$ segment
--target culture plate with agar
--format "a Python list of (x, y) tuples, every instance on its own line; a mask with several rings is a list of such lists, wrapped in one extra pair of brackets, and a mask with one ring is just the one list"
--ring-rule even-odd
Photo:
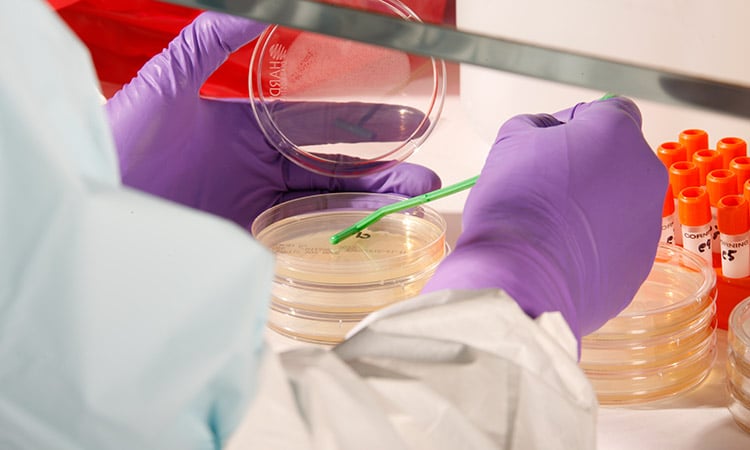
[(733, 309), (729, 319), (728, 335), (728, 354), (726, 368), (727, 374), (726, 385), (730, 396), (729, 409), (736, 423), (745, 431), (750, 433), (750, 297), (742, 301)]
[(661, 243), (650, 274), (628, 307), (598, 330), (582, 339), (580, 364), (593, 386), (602, 405), (618, 405), (642, 403), (664, 399), (681, 394), (697, 386), (707, 377), (716, 358), (715, 312), (716, 276), (710, 265), (698, 256), (680, 247)]
[(422, 206), (388, 215), (361, 232), (333, 246), (329, 241), (332, 235), (352, 225), (377, 209), (403, 199), (398, 195), (365, 193), (337, 193), (311, 196), (289, 201), (265, 211), (253, 222), (252, 233), (258, 241), (273, 251), (276, 258), (269, 326), (280, 333), (298, 340), (327, 344), (341, 342), (349, 330), (368, 314), (387, 305), (416, 296), (447, 252), (445, 238), (446, 222), (433, 208)]
[[(253, 112), (262, 132), (270, 144), (291, 161), (313, 172), (335, 177), (356, 177), (386, 169), (404, 160), (418, 150), (436, 125), (442, 109), (446, 90), (445, 65), (443, 61), (395, 50), (308, 32), (274, 26), (269, 28), (258, 38), (250, 63), (249, 88)], [(334, 3), (415, 21), (420, 20), (408, 7), (396, 0), (336, 0)]]

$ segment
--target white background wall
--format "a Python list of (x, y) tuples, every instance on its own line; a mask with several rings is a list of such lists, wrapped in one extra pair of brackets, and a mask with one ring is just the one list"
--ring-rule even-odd
[[(540, 0), (530, 1), (508, 0), (457, 0), (457, 21), (459, 27), (469, 31), (581, 52), (616, 60), (633, 62), (699, 76), (750, 86), (750, 0)], [(430, 139), (410, 161), (424, 164), (436, 170), (446, 185), (478, 174), (497, 130), (504, 121), (519, 113), (554, 112), (579, 102), (599, 98), (604, 93), (471, 66), (449, 69), (449, 93), (441, 120)], [(670, 106), (635, 98), (644, 116), (644, 134), (654, 149), (662, 142), (676, 140), (678, 133), (686, 128), (701, 128), (708, 131), (712, 147), (720, 137), (737, 136), (750, 142), (750, 120), (694, 109)], [(466, 194), (436, 201), (433, 206), (448, 216), (454, 235)]]

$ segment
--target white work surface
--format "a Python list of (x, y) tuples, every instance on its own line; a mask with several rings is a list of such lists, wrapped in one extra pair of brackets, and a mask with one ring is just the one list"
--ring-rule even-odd
[[(598, 432), (598, 450), (663, 450), (667, 449), (694, 450), (750, 450), (750, 434), (744, 432), (735, 424), (731, 415), (726, 406), (728, 397), (725, 388), (726, 336), (725, 330), (717, 330), (718, 355), (711, 372), (705, 381), (695, 389), (670, 399), (643, 405), (620, 407), (602, 406), (599, 411)], [(287, 338), (269, 329), (265, 335), (271, 347), (277, 351), (313, 344), (307, 344)]]
[(598, 435), (598, 448), (603, 450), (632, 449), (646, 450), (655, 449), (700, 449), (745, 450), (750, 449), (750, 434), (746, 433), (735, 424), (731, 415), (726, 407), (728, 398), (725, 388), (726, 334), (725, 330), (717, 330), (718, 338), (718, 356), (709, 376), (700, 386), (693, 390), (671, 399), (646, 405), (623, 407), (601, 407), (599, 412)]

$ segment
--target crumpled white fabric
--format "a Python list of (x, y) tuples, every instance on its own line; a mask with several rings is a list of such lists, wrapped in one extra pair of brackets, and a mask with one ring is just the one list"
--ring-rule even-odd
[(239, 422), (254, 392), (271, 281), (272, 256), (237, 226), (121, 187), (113, 144), (99, 100), (93, 68), (86, 50), (43, 1), (0, 1), (0, 46), (4, 60), (0, 72), (0, 447), (4, 449), (210, 449), (219, 447)]
[(559, 313), (546, 314), (533, 321), (502, 291), (455, 292), (443, 291), (392, 306), (367, 319), (353, 336), (330, 352), (320, 348), (302, 347), (281, 353), (278, 360), (269, 352), (260, 378), (261, 392), (228, 446), (232, 450), (256, 448), (333, 450), (344, 449), (588, 449), (595, 448), (597, 402), (592, 387), (576, 364), (576, 342)]

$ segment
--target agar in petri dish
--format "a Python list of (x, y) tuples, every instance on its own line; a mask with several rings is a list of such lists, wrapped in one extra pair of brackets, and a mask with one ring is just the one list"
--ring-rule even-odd
[(707, 262), (680, 247), (661, 243), (650, 274), (629, 305), (618, 315), (598, 330), (582, 339), (580, 365), (592, 383), (602, 405), (618, 405), (650, 402), (682, 394), (699, 385), (708, 375), (716, 357), (715, 313), (716, 274)]
[(392, 303), (417, 296), (448, 250), (445, 241), (446, 222), (436, 211), (424, 206), (388, 215), (360, 233), (336, 245), (330, 244), (330, 236), (356, 222), (380, 207), (404, 198), (389, 194), (339, 193), (319, 195), (292, 200), (267, 210), (253, 222), (252, 233), (258, 241), (273, 251), (276, 257), (269, 326), (284, 335), (304, 341), (330, 344), (340, 342), (349, 330), (368, 314)]
[(727, 376), (726, 381), (727, 390), (730, 398), (728, 407), (735, 421), (741, 429), (750, 433), (750, 296), (737, 305), (730, 314), (728, 332), (728, 353), (726, 365)]
[[(292, 162), (313, 172), (336, 177), (356, 177), (386, 169), (398, 164), (418, 150), (431, 133), (441, 114), (446, 90), (446, 68), (442, 60), (314, 33), (274, 26), (268, 28), (257, 40), (250, 63), (249, 88), (253, 113), (267, 141)], [(407, 20), (420, 20), (409, 8), (397, 0), (337, 0), (344, 5), (391, 15)]]

